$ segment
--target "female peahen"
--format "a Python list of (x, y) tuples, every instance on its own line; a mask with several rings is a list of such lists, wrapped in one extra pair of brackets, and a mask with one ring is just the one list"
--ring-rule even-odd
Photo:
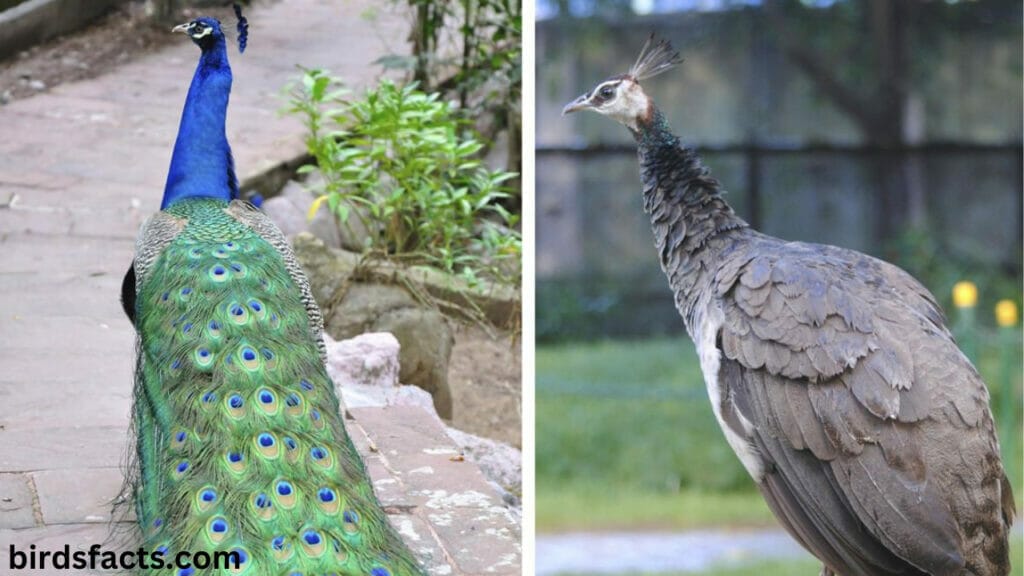
[[(362, 463), (343, 427), (338, 400), (323, 365), (322, 320), (307, 282), (282, 234), (264, 215), (238, 197), (238, 186), (224, 126), (232, 77), (220, 22), (202, 17), (173, 29), (188, 34), (202, 51), (184, 108), (160, 210), (143, 226), (123, 290), (124, 307), (138, 331), (139, 345), (134, 407), (137, 459), (130, 482), (145, 548), (170, 562), (178, 552), (234, 551), (239, 567), (213, 571), (184, 568), (172, 574), (370, 574), (377, 576), (420, 574), (419, 566), (389, 524), (374, 495)], [(246, 24), (239, 12), (239, 45), (245, 48)]]
[(638, 143), (644, 209), (650, 217), (659, 259), (675, 296), (675, 303), (696, 346), (713, 411), (728, 441), (760, 489), (773, 512), (789, 533), (824, 564), (822, 575), (865, 576), (911, 575), (1002, 576), (1010, 572), (1008, 534), (1015, 507), (1002, 464), (985, 386), (944, 325), (943, 314), (927, 289), (899, 268), (857, 252), (836, 247), (780, 240), (754, 231), (734, 213), (694, 151), (683, 146), (639, 82), (674, 67), (679, 57), (667, 42), (655, 43), (651, 38), (630, 72), (606, 79), (565, 107), (565, 113), (590, 109), (626, 125)]

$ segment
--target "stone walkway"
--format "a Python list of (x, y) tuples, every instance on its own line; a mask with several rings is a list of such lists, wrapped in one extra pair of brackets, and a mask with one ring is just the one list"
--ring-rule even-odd
[[(109, 505), (120, 485), (130, 402), (134, 338), (118, 302), (120, 282), (132, 255), (138, 224), (158, 207), (184, 97), (199, 53), (183, 36), (180, 44), (137, 60), (101, 77), (68, 85), (0, 108), (0, 528), (0, 573), (9, 573), (9, 545), (40, 550), (76, 549), (107, 541), (111, 531)], [(519, 526), (474, 466), (462, 460), (434, 417), (417, 408), (351, 409), (350, 432), (364, 455), (392, 521), (434, 574), (518, 574), (520, 570)], [(250, 44), (244, 56), (230, 50), (235, 78), (227, 128), (242, 182), (302, 153), (303, 129), (296, 119), (279, 117), (281, 87), (298, 75), (296, 65), (327, 68), (356, 88), (374, 81), (381, 69), (370, 63), (384, 53), (405, 51), (407, 17), (386, 12), (393, 3), (371, 1), (284, 0), (250, 10)], [(74, 574), (49, 570), (25, 573)]]

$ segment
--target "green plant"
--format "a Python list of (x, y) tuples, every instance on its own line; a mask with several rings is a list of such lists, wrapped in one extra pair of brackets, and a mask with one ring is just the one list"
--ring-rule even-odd
[(455, 111), (462, 119), (473, 122), (482, 135), (485, 146), (489, 146), (503, 132), (507, 134), (508, 148), (507, 169), (519, 172), (521, 163), (521, 119), (520, 106), (522, 82), (521, 65), (522, 27), (521, 2), (514, 0), (399, 0), (409, 6), (413, 15), (409, 54), (387, 54), (376, 61), (387, 68), (405, 70), (425, 90), (439, 93), (458, 102)]
[(305, 142), (316, 163), (299, 169), (303, 172), (319, 171), (323, 179), (312, 186), (317, 196), (310, 209), (310, 215), (326, 204), (345, 226), (355, 217), (368, 232), (366, 250), (417, 263), (426, 263), (461, 275), (473, 282), (482, 271), (505, 280), (516, 273), (521, 251), (521, 235), (513, 229), (518, 218), (497, 202), (508, 195), (503, 185), (514, 173), (489, 170), (477, 157), (482, 145), (452, 116), (448, 104), (437, 95), (418, 91), (415, 84), (399, 86), (385, 79), (378, 87), (368, 89), (362, 98), (352, 98), (339, 81), (320, 70), (305, 70), (301, 85), (292, 89), (290, 111), (302, 116), (309, 131)]

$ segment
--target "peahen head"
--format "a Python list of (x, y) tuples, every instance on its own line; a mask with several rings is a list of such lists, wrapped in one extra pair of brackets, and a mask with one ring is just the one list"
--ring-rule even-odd
[(642, 89), (640, 82), (670, 69), (681, 61), (679, 53), (665, 40), (656, 40), (654, 34), (650, 35), (644, 45), (636, 62), (627, 73), (610, 77), (598, 83), (594, 87), (565, 106), (563, 115), (582, 110), (591, 110), (609, 117), (626, 126), (635, 132), (650, 122), (654, 114), (653, 102)]

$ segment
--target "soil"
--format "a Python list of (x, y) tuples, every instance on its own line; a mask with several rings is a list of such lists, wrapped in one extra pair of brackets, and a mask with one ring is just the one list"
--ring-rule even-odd
[(0, 104), (45, 92), (60, 84), (94, 77), (146, 54), (176, 40), (165, 25), (157, 26), (145, 17), (139, 3), (126, 4), (81, 30), (38, 45), (0, 62)]
[(456, 428), (476, 435), (496, 440), (521, 448), (521, 411), (522, 389), (521, 343), (505, 333), (500, 333), (493, 339), (479, 327), (458, 325), (455, 329), (455, 342), (449, 365), (449, 383), (454, 401), (452, 425)]

